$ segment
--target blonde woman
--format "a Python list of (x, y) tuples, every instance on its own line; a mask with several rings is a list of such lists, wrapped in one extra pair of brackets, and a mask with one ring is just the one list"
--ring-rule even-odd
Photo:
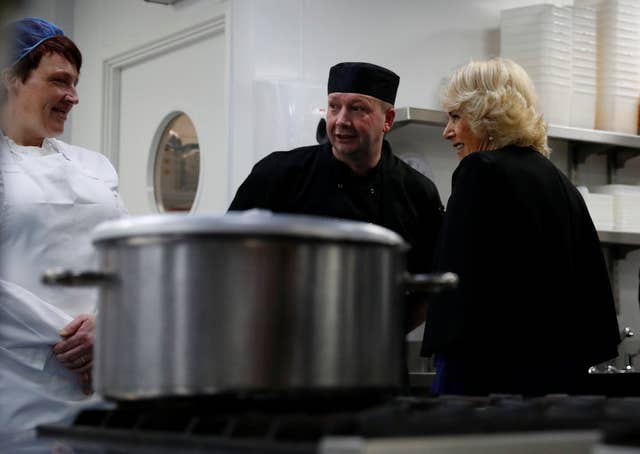
[(456, 71), (441, 95), (449, 119), (443, 134), (456, 149), (460, 162), (452, 177), (452, 188), (436, 253), (436, 271), (453, 271), (460, 276), (460, 287), (447, 302), (429, 307), (423, 345), (424, 356), (436, 355), (435, 393), (484, 395), (490, 393), (533, 394), (589, 392), (586, 377), (588, 366), (616, 357), (619, 335), (616, 314), (606, 267), (596, 232), (583, 200), (573, 185), (549, 159), (545, 122), (537, 109), (534, 87), (526, 72), (513, 61), (498, 58), (485, 61), (474, 61)]

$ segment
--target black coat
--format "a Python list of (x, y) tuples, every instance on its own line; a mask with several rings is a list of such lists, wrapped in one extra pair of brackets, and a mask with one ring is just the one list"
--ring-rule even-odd
[(435, 270), (456, 272), (460, 278), (460, 287), (446, 303), (429, 306), (423, 344), (423, 355), (442, 354), (485, 363), (479, 374), (490, 374), (492, 368), (529, 367), (539, 370), (570, 362), (581, 370), (616, 356), (619, 334), (614, 304), (607, 271), (597, 234), (582, 197), (569, 180), (546, 158), (534, 150), (512, 146), (496, 151), (474, 152), (462, 160), (452, 177), (452, 190), (436, 252)]
[(333, 156), (330, 144), (308, 146), (289, 151), (272, 153), (257, 163), (248, 177), (239, 188), (229, 208), (230, 211), (263, 208), (279, 213), (307, 214), (375, 223), (394, 231), (403, 237), (412, 247), (409, 253), (409, 269), (414, 272), (424, 272), (430, 269), (434, 249), (441, 222), (443, 209), (437, 189), (431, 181), (392, 154), (390, 145), (385, 141), (383, 146), (381, 162), (367, 177), (358, 177), (348, 167)]

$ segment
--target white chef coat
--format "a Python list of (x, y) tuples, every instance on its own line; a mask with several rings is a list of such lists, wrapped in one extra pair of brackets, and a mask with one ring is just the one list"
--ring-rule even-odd
[(0, 194), (0, 430), (26, 430), (44, 422), (54, 422), (66, 418), (87, 402), (76, 376), (59, 363), (50, 348), (60, 340), (58, 332), (78, 314), (95, 312), (97, 289), (49, 287), (42, 284), (40, 278), (45, 269), (59, 266), (76, 270), (91, 270), (97, 266), (95, 252), (91, 243), (91, 231), (100, 222), (121, 216), (125, 211), (117, 190), (117, 175), (108, 160), (99, 153), (69, 145), (56, 139), (45, 139), (42, 148), (18, 146), (4, 135), (0, 135), (0, 169), (2, 173)]
[(91, 243), (91, 231), (100, 222), (122, 216), (124, 209), (117, 192), (117, 174), (108, 160), (101, 154), (65, 143), (55, 139), (45, 139), (42, 148), (18, 146), (6, 137), (2, 137), (5, 148), (0, 155), (3, 189), (2, 207), (0, 213), (0, 249), (2, 253), (0, 264), (0, 278), (26, 288), (46, 302), (54, 305), (73, 317), (81, 313), (90, 313), (94, 311), (97, 298), (97, 290), (90, 288), (63, 288), (47, 286), (41, 283), (42, 271), (52, 267), (95, 269), (97, 265), (94, 248)]

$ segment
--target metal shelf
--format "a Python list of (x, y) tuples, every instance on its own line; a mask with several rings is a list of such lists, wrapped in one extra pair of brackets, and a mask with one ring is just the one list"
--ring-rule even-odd
[(598, 231), (598, 235), (602, 244), (620, 245), (624, 245), (640, 247), (640, 233), (636, 232), (605, 231)]
[(396, 116), (393, 129), (397, 129), (410, 124), (416, 124), (428, 126), (434, 126), (445, 127), (447, 120), (447, 116), (444, 112), (435, 110), (410, 107), (402, 107), (400, 108), (396, 108)]
[[(622, 168), (627, 160), (640, 155), (640, 136), (631, 134), (554, 125), (548, 125), (548, 139), (566, 141), (568, 145), (572, 165), (571, 172), (590, 155), (595, 153), (608, 154), (608, 171), (610, 178), (613, 170)], [(445, 127), (447, 120), (447, 115), (442, 111), (410, 107), (401, 107), (396, 109), (396, 118), (393, 129), (398, 129), (410, 124), (414, 124), (437, 127)]]
[(580, 142), (592, 144), (598, 144), (616, 147), (640, 150), (640, 136), (631, 134), (613, 132), (609, 131), (587, 129), (554, 125), (549, 125), (548, 132), (548, 138), (557, 139), (575, 142)]
[(606, 231), (599, 230), (598, 233), (599, 238), (602, 245), (613, 249), (613, 258), (618, 259), (624, 259), (628, 253), (637, 249), (640, 249), (640, 233), (636, 232)]
[[(554, 125), (549, 125), (547, 136), (551, 139), (561, 140), (569, 142), (576, 158), (581, 161), (585, 159), (588, 154), (596, 152), (614, 153), (616, 157), (614, 159), (616, 167), (621, 167), (627, 159), (640, 154), (640, 136), (629, 134)], [(447, 115), (442, 111), (412, 107), (401, 107), (396, 109), (396, 115), (393, 130), (412, 124), (434, 127), (445, 127), (447, 120)], [(618, 255), (625, 256), (629, 251), (640, 248), (640, 233), (613, 231), (597, 231), (602, 245), (618, 248)]]
[[(640, 153), (640, 136), (631, 134), (620, 133), (555, 125), (549, 125), (548, 132), (548, 138), (574, 142), (580, 142), (590, 144), (596, 144), (605, 145), (611, 147), (636, 150)], [(446, 113), (436, 110), (411, 107), (401, 107), (396, 109), (396, 117), (394, 125), (394, 129), (400, 128), (409, 124), (419, 124), (429, 126), (434, 126), (445, 127), (447, 120)]]

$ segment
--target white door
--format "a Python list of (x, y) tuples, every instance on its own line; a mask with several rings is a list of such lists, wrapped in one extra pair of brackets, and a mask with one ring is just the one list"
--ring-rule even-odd
[(196, 129), (200, 146), (200, 178), (192, 212), (215, 211), (219, 212), (226, 209), (228, 184), (227, 113), (225, 94), (225, 42), (224, 33), (219, 33), (123, 68), (120, 81), (119, 134), (117, 159), (121, 194), (130, 213), (136, 215), (158, 212), (153, 194), (153, 164), (156, 152), (152, 148), (156, 134), (171, 113), (184, 112), (190, 117)]

